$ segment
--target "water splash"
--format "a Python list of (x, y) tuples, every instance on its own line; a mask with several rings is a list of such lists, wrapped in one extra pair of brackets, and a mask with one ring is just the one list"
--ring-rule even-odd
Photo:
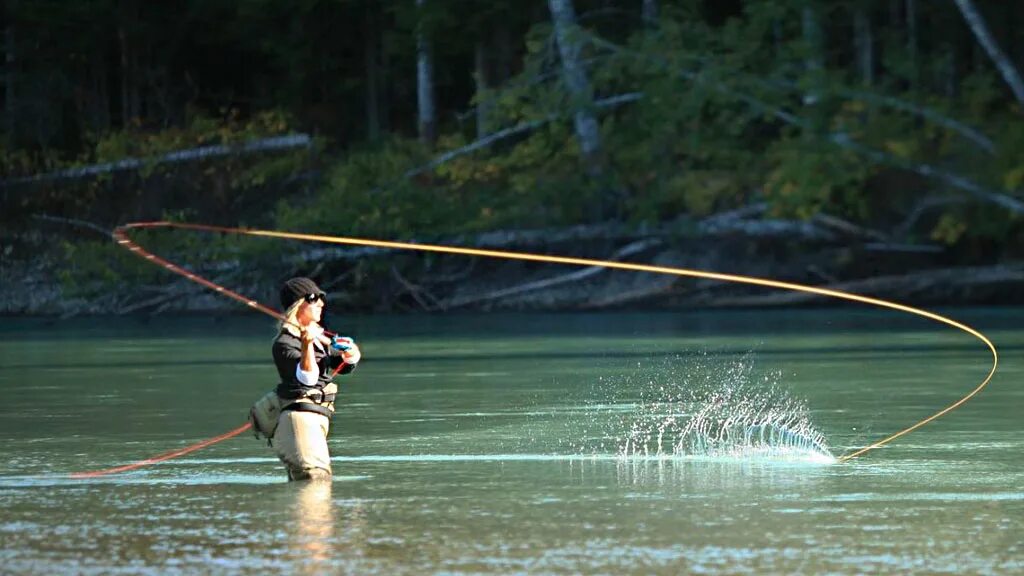
[[(762, 371), (755, 365), (753, 352), (737, 358), (703, 352), (684, 356), (678, 355), (649, 363), (640, 363), (632, 373), (617, 377), (603, 377), (598, 385), (602, 392), (623, 395), (620, 402), (605, 405), (591, 412), (592, 420), (612, 423), (598, 441), (598, 447), (604, 448), (611, 444), (620, 458), (724, 458), (745, 460), (759, 458), (826, 462), (835, 461), (823, 434), (813, 426), (806, 403), (793, 397), (781, 385), (781, 371)], [(576, 441), (575, 449), (586, 450), (593, 446), (594, 437)]]

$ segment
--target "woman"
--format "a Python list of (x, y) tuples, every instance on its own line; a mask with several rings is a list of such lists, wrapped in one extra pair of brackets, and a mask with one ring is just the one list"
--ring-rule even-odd
[(325, 304), (325, 293), (308, 277), (296, 277), (285, 282), (280, 291), (281, 306), (286, 310), (273, 346), (273, 356), (280, 378), (276, 391), (283, 405), (272, 442), (276, 452), (286, 467), (289, 480), (329, 479), (331, 475), (330, 457), (326, 441), (334, 408), (334, 401), (338, 388), (332, 381), (335, 374), (347, 374), (354, 370), (361, 357), (359, 349), (350, 338), (328, 337), (319, 323)]

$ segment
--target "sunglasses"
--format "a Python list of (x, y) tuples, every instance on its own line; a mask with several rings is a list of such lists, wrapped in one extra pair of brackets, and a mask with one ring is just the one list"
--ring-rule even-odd
[(326, 304), (326, 300), (323, 295), (319, 294), (309, 294), (304, 297), (305, 303), (312, 304), (318, 301), (318, 300), (325, 304)]

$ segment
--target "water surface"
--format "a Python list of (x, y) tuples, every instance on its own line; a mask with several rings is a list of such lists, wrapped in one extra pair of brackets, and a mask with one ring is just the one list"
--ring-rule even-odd
[[(1024, 571), (1024, 438), (1021, 433), (1023, 310), (975, 309), (948, 312), (991, 336), (1004, 355), (1000, 371), (988, 391), (948, 416), (850, 463), (833, 464), (831, 458), (884, 437), (955, 401), (984, 378), (990, 362), (987, 350), (972, 337), (926, 321), (892, 313), (843, 309), (754, 312), (478, 315), (334, 318), (333, 326), (362, 342), (364, 365), (342, 381), (343, 398), (330, 440), (336, 479), (328, 484), (289, 484), (269, 449), (248, 434), (169, 462), (118, 475), (76, 481), (68, 473), (121, 465), (222, 433), (241, 424), (250, 403), (274, 384), (269, 354), (273, 323), (260, 317), (45, 321), (4, 319), (0, 324), (0, 383), (5, 399), (0, 427), (7, 455), (0, 477), (0, 565), (5, 573), (208, 573), (212, 572), (455, 573), (816, 573), (907, 572), (1008, 573)], [(789, 428), (741, 437), (728, 414), (767, 414), (773, 406)], [(696, 413), (707, 415), (702, 434), (686, 427)], [(758, 437), (782, 450), (753, 451)]]

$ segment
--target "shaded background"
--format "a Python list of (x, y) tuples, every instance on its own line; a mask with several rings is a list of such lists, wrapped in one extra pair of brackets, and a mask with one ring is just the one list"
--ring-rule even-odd
[[(234, 309), (121, 255), (98, 233), (132, 220), (169, 219), (387, 238), (414, 239), (602, 258), (620, 258), (767, 276), (929, 303), (1019, 303), (1024, 136), (1020, 69), (1024, 8), (1012, 2), (881, 0), (666, 1), (281, 0), (143, 2), (106, 0), (67, 2), (7, 0), (3, 10), (3, 121), (0, 148), (3, 288), (0, 310), (9, 314)], [(536, 309), (793, 304), (800, 300), (658, 279), (600, 273), (576, 283), (558, 268), (409, 257), (167, 233), (146, 239), (155, 250), (253, 295), (269, 297), (279, 280), (293, 273), (311, 273), (331, 288), (341, 308), (364, 310)]]

